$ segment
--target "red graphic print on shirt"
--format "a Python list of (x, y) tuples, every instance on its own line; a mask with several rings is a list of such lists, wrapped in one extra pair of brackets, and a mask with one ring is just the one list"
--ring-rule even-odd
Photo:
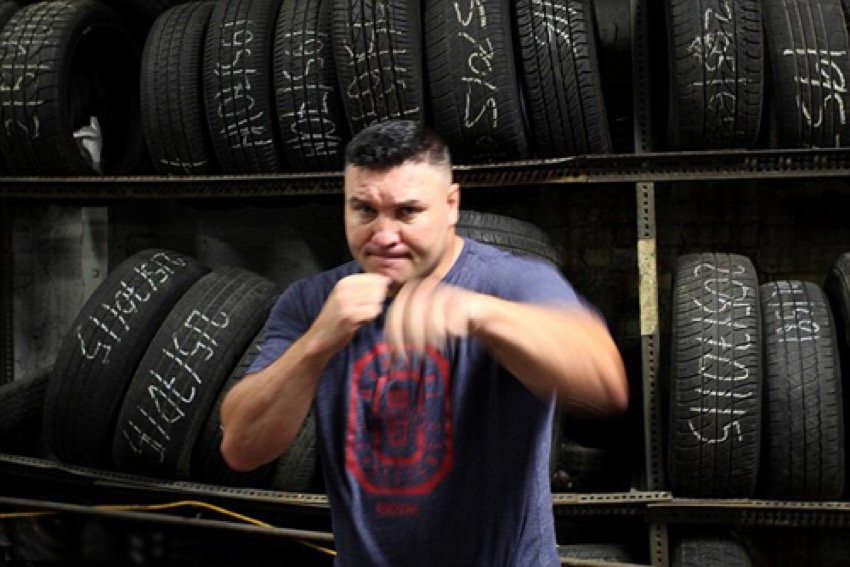
[(451, 404), (451, 380), (448, 361), (439, 351), (429, 348), (425, 356), (408, 355), (408, 361), (395, 360), (393, 365), (386, 343), (379, 343), (355, 362), (352, 373), (346, 440), (346, 466), (367, 493), (396, 496), (420, 496), (430, 493), (453, 467), (453, 452)]

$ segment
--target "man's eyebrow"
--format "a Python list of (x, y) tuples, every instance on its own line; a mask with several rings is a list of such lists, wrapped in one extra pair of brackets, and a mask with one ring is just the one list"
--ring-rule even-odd
[[(415, 198), (413, 199), (409, 199), (393, 203), (392, 207), (420, 207), (424, 206), (424, 201)], [(370, 201), (371, 200), (356, 196), (350, 196), (348, 199), (348, 203), (355, 205), (370, 205)]]
[(424, 205), (423, 201), (416, 199), (407, 199), (409, 200), (402, 201), (394, 204), (394, 206), (399, 207), (420, 207)]

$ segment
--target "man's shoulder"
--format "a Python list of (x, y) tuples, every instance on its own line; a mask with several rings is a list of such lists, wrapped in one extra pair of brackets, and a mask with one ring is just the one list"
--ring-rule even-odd
[(450, 277), (449, 282), (462, 287), (508, 299), (524, 301), (575, 301), (575, 293), (568, 281), (553, 264), (539, 257), (520, 254), (478, 241), (466, 239), (466, 249), (465, 260), (457, 266), (456, 272)]
[(307, 283), (322, 283), (329, 282), (332, 286), (341, 279), (349, 275), (362, 271), (359, 265), (355, 260), (350, 261), (335, 267), (304, 278)]
[(330, 292), (339, 280), (347, 276), (361, 271), (359, 264), (353, 260), (330, 269), (297, 280), (291, 284), (290, 289), (295, 292), (306, 298), (319, 298), (323, 300)]
[(539, 270), (548, 272), (559, 273), (558, 268), (551, 262), (529, 252), (523, 252), (519, 248), (515, 249), (511, 247), (507, 248), (465, 237), (465, 247), (468, 260), (475, 265), (477, 270), (503, 274), (518, 274), (514, 270), (524, 271), (528, 270), (535, 271)]

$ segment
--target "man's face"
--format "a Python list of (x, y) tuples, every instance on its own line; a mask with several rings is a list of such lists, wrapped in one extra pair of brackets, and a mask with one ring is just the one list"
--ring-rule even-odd
[(406, 162), (398, 166), (384, 170), (373, 170), (352, 166), (348, 167), (345, 174), (345, 227), (348, 244), (352, 254), (366, 272), (385, 274), (393, 280), (393, 287), (397, 288), (412, 278), (433, 274), (439, 277), (445, 275), (454, 260), (455, 244), (454, 226), (458, 220), (459, 187), (451, 182), (450, 169), (423, 163)]

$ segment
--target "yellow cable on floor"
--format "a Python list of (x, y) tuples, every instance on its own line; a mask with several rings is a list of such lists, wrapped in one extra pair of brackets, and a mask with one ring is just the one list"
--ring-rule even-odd
[[(265, 528), (274, 528), (275, 526), (262, 521), (227, 509), (222, 507), (201, 501), (193, 500), (185, 500), (169, 503), (145, 505), (96, 505), (91, 508), (98, 509), (120, 511), (139, 511), (162, 510), (183, 507), (198, 507), (208, 509), (243, 522)], [(61, 511), (38, 511), (31, 512), (0, 513), (0, 519), (22, 518), (55, 515), (62, 513)], [(336, 551), (299, 539), (294, 539), (299, 543), (331, 555), (336, 555)]]
[(34, 517), (55, 515), (59, 513), (54, 511), (42, 511), (40, 512), (24, 512), (4, 513), (0, 513), (0, 520), (5, 519), (12, 519)]
[(99, 509), (121, 511), (131, 511), (162, 510), (183, 507), (198, 507), (208, 509), (244, 522), (258, 526), (268, 528), (273, 528), (274, 526), (265, 522), (232, 511), (218, 506), (201, 501), (191, 500), (180, 501), (161, 504), (143, 505), (103, 505), (93, 506), (93, 508)]

